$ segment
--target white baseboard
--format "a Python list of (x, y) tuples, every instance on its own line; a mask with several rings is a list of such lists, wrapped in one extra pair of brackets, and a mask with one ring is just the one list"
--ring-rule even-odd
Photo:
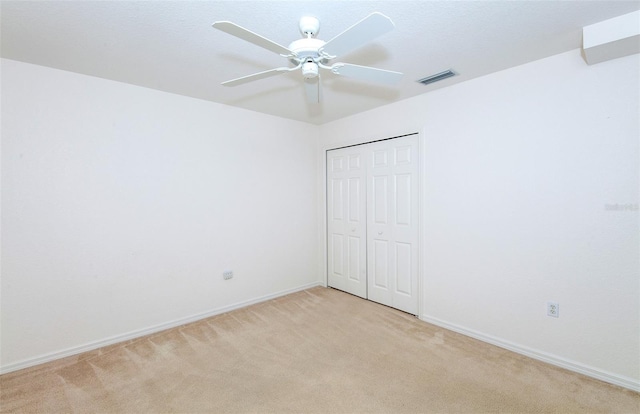
[(425, 322), (459, 333), (526, 356), (575, 372), (616, 385), (638, 392), (640, 392), (640, 381), (627, 377), (608, 372), (561, 357), (514, 343), (506, 340), (460, 326), (423, 314), (420, 319)]
[(322, 286), (322, 282), (318, 281), (304, 285), (230, 305), (164, 323), (99, 340), (32, 358), (13, 363), (0, 367), (0, 374), (3, 374), (34, 366), (48, 362), (94, 350), (107, 346), (137, 338), (197, 321), (203, 319), (269, 300), (286, 295), (319, 286)]

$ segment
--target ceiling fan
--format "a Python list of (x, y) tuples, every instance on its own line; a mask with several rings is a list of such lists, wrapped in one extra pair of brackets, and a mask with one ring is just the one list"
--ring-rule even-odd
[(352, 50), (361, 46), (379, 36), (392, 30), (394, 25), (390, 18), (378, 12), (374, 12), (347, 29), (330, 40), (326, 42), (316, 38), (320, 24), (318, 18), (307, 16), (301, 18), (299, 24), (300, 30), (304, 37), (293, 42), (286, 47), (228, 21), (217, 21), (213, 23), (213, 27), (227, 33), (281, 55), (289, 60), (294, 66), (276, 68), (223, 82), (223, 86), (235, 86), (300, 69), (303, 75), (306, 94), (309, 103), (320, 103), (320, 69), (329, 70), (334, 74), (369, 81), (391, 84), (401, 80), (403, 73), (346, 63), (335, 63), (329, 66), (329, 61)]

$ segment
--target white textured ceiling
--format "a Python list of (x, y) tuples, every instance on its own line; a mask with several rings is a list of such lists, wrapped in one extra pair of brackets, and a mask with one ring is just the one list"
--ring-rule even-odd
[[(640, 9), (639, 1), (130, 1), (1, 1), (1, 53), (2, 57), (114, 80), (221, 103), (311, 123), (320, 124), (466, 80), (580, 47), (582, 27)], [(303, 14), (318, 17), (321, 22), (319, 38), (327, 41), (373, 11), (383, 12), (395, 22), (396, 29), (365, 46), (335, 60), (403, 72), (404, 80), (393, 87), (376, 85), (323, 73), (323, 102), (318, 105), (307, 105), (299, 71), (231, 88), (219, 85), (222, 81), (286, 65), (284, 58), (210, 27), (215, 20), (229, 20), (285, 46), (299, 38), (298, 21)], [(415, 80), (451, 68), (460, 75), (430, 86), (421, 85)]]

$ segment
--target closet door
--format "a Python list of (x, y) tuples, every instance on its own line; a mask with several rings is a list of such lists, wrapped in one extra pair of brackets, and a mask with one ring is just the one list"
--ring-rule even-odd
[(367, 163), (367, 227), (368, 299), (414, 314), (418, 314), (418, 221), (418, 144), (417, 135), (368, 144)]
[(328, 236), (328, 285), (367, 299), (366, 244), (366, 162), (362, 146), (327, 151), (327, 200)]

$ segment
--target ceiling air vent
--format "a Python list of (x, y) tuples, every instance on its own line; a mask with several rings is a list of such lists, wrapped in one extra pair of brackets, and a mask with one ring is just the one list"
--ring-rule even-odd
[(456, 75), (456, 73), (451, 70), (447, 70), (424, 78), (418, 80), (417, 82), (427, 85), (432, 83), (437, 82)]

